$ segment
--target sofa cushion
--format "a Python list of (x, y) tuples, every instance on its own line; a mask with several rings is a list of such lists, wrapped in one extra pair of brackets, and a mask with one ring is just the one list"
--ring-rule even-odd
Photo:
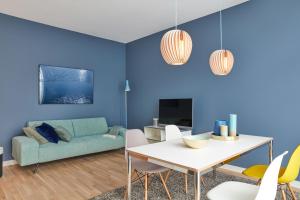
[(44, 144), (48, 143), (48, 140), (41, 135), (34, 129), (36, 128), (29, 127), (25, 127), (24, 126), (23, 131), (25, 134), (27, 136), (34, 139), (40, 144)]
[(103, 134), (107, 132), (108, 130), (108, 126), (105, 118), (87, 118), (83, 119), (76, 119), (72, 120), (74, 129), (75, 137), (89, 136), (90, 135)]
[(55, 128), (60, 127), (60, 126), (63, 127), (69, 131), (69, 132), (72, 136), (73, 137), (75, 136), (74, 133), (73, 127), (72, 120), (47, 120), (43, 121), (32, 121), (28, 122), (28, 126), (34, 127), (37, 126), (41, 125), (44, 122), (50, 125)]
[(83, 137), (83, 139), (88, 148), (88, 152), (91, 153), (95, 153), (97, 152), (109, 150), (116, 149), (120, 148), (124, 146), (124, 138), (120, 136), (119, 136), (112, 138), (106, 137), (105, 134), (101, 135), (96, 135)]
[(78, 138), (74, 138), (69, 142), (67, 142), (60, 140), (57, 144), (51, 143), (40, 145), (39, 152), (39, 162), (41, 163), (71, 157), (82, 155), (86, 154), (86, 146), (83, 141)]
[(121, 136), (119, 136), (114, 139), (110, 138), (106, 138), (102, 135), (98, 134), (98, 135), (79, 137), (74, 138), (69, 142), (59, 141), (58, 144), (50, 143), (40, 145), (39, 152), (39, 162), (41, 163), (65, 158), (77, 156), (104, 151), (108, 150), (117, 149), (124, 147), (124, 138)]
[(105, 134), (116, 136), (122, 136), (122, 134), (125, 130), (126, 133), (126, 129), (121, 126), (115, 125), (117, 126), (109, 127), (109, 128), (108, 132)]
[(68, 142), (70, 142), (72, 138), (72, 136), (70, 132), (65, 128), (61, 126), (59, 126), (55, 128), (55, 131), (61, 140)]
[(58, 143), (59, 139), (59, 138), (53, 127), (46, 123), (41, 124), (43, 125), (38, 126), (35, 128), (38, 133), (39, 133), (50, 142), (54, 143)]

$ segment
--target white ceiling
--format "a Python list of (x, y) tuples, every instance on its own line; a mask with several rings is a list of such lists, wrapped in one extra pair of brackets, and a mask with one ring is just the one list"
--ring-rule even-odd
[[(132, 41), (174, 26), (175, 20), (175, 0), (0, 0), (0, 12), (6, 14), (33, 21), (61, 28), (91, 35), (120, 42), (125, 43)], [(222, 8), (228, 8), (247, 1), (247, 0), (178, 0), (178, 23), (184, 23), (202, 17), (215, 12), (219, 10), (222, 1)]]

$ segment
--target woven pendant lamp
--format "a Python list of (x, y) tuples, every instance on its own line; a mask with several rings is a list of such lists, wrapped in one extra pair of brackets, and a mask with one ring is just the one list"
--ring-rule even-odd
[(192, 40), (190, 36), (186, 31), (177, 29), (177, 0), (175, 2), (175, 30), (171, 30), (165, 33), (162, 38), (161, 41), (160, 48), (162, 56), (166, 63), (170, 65), (182, 65), (186, 63), (189, 59), (192, 51)]
[(220, 9), (220, 37), (221, 49), (219, 50), (214, 51), (211, 55), (209, 59), (210, 68), (214, 75), (220, 76), (224, 76), (228, 75), (231, 71), (233, 67), (234, 63), (234, 57), (231, 51), (226, 49), (223, 49), (223, 45), (222, 18), (222, 12)]
[(167, 64), (174, 65), (182, 65), (186, 63), (188, 61), (192, 51), (192, 40), (188, 33), (186, 31), (180, 30), (171, 30), (164, 34), (161, 41), (161, 45), (160, 47), (162, 56)]
[(210, 57), (209, 62), (213, 74), (223, 76), (228, 75), (231, 71), (233, 67), (234, 62), (234, 58), (232, 53), (231, 51), (222, 49), (223, 50), (217, 50), (212, 53)]

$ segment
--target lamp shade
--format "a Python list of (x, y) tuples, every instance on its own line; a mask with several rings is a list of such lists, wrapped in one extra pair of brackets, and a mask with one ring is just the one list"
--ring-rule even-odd
[(212, 53), (209, 60), (210, 67), (213, 73), (213, 74), (217, 75), (222, 76), (228, 75), (231, 71), (233, 67), (234, 62), (234, 58), (232, 53), (231, 51), (222, 49), (223, 50), (217, 50)]
[(172, 65), (182, 65), (186, 63), (188, 61), (192, 51), (192, 40), (189, 34), (185, 31), (175, 29), (177, 30), (171, 30), (165, 33), (161, 41), (161, 45), (160, 47), (162, 56), (166, 63)]
[(125, 90), (123, 91), (128, 92), (130, 91), (129, 81), (127, 79), (125, 82)]

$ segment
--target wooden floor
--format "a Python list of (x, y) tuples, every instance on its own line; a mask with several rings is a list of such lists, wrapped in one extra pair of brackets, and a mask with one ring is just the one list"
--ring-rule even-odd
[(4, 169), (4, 176), (0, 180), (0, 199), (11, 200), (85, 200), (114, 189), (126, 184), (126, 166), (123, 151), (119, 150), (116, 151), (106, 152), (98, 154), (52, 162), (50, 163), (40, 165), (39, 172), (33, 175), (32, 171), (33, 167), (20, 167), (17, 165), (6, 167)]

